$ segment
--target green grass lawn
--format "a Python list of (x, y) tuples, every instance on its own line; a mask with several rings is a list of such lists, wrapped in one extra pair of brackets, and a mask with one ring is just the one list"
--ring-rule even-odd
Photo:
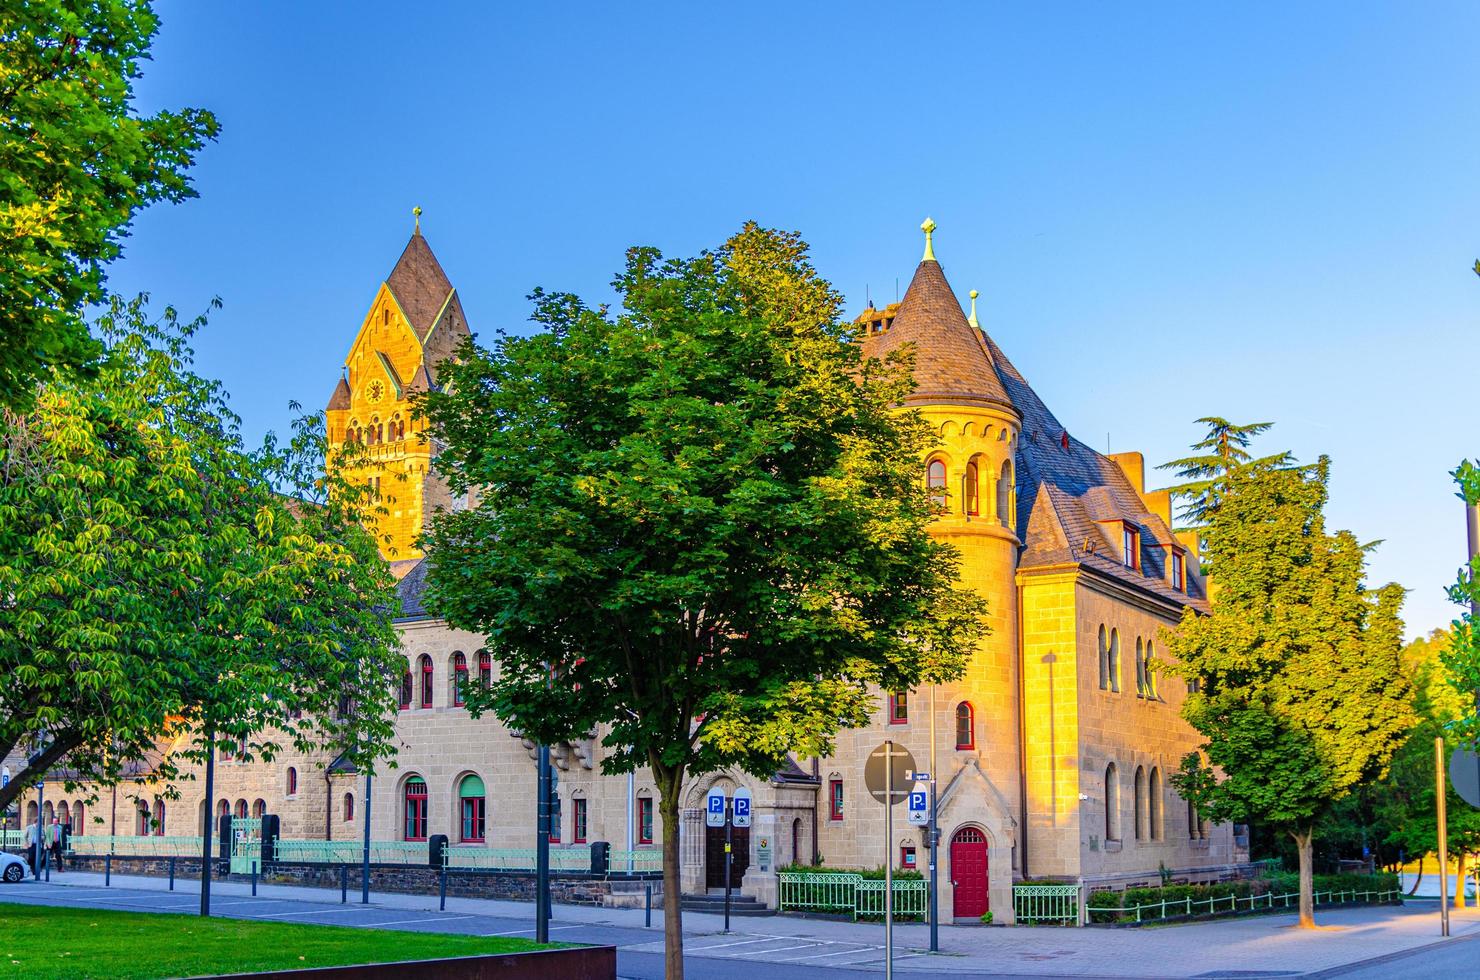
[(0, 978), (95, 978), (113, 980), (176, 977), (525, 951), (542, 947), (528, 940), (498, 937), (493, 938), (199, 917), (181, 914), (150, 914), (0, 903)]

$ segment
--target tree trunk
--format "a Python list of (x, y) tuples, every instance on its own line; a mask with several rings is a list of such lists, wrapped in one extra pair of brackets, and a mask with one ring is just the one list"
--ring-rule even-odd
[(1415, 881), (1412, 888), (1407, 894), (1411, 896), (1415, 895), (1424, 874), (1426, 855), (1421, 855)]
[(1303, 928), (1314, 928), (1313, 907), (1313, 851), (1312, 846), (1313, 828), (1306, 827), (1298, 830), (1292, 830), (1291, 835), (1297, 845), (1299, 869), (1299, 916), (1298, 927)]
[(1456, 879), (1453, 907), (1462, 909), (1466, 907), (1466, 879), (1468, 856), (1464, 851), (1460, 851), (1457, 856)]
[(662, 821), (665, 945), (665, 980), (683, 980), (684, 975), (681, 906), (681, 890), (679, 798), (682, 781), (682, 770), (659, 773), (656, 769), (654, 773), (660, 796), (659, 806)]

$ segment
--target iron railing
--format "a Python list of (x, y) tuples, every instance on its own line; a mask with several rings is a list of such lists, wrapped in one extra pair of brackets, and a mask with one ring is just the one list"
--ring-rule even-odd
[(1015, 921), (1021, 924), (1056, 923), (1078, 924), (1080, 887), (1072, 884), (1015, 884), (1013, 888), (1013, 901)]
[[(778, 910), (846, 914), (856, 920), (859, 916), (883, 918), (885, 883), (883, 879), (868, 878), (856, 873), (839, 872), (813, 873), (779, 872), (778, 877)], [(894, 912), (895, 918), (925, 915), (928, 896), (928, 884), (923, 878), (900, 878), (893, 881)]]
[(89, 835), (71, 837), (68, 844), (68, 853), (76, 855), (101, 856), (110, 854), (118, 856), (173, 857), (201, 857), (204, 840), (199, 836)]
[[(357, 864), (364, 860), (364, 841), (350, 840), (329, 841), (323, 840), (304, 840), (277, 838), (274, 859), (279, 862), (328, 863)], [(429, 865), (429, 844), (424, 841), (371, 841), (371, 863)]]
[[(1131, 906), (1098, 908), (1090, 910), (1096, 920), (1106, 917), (1124, 919), (1133, 915), (1133, 921), (1199, 914), (1206, 915), (1227, 915), (1281, 908), (1299, 907), (1299, 892), (1276, 895), (1272, 892), (1262, 895), (1231, 895), (1197, 899), (1190, 898), (1170, 899)], [(1313, 892), (1314, 905), (1391, 902), (1401, 894), (1399, 889), (1379, 890), (1346, 889)]]
[[(536, 848), (485, 848), (449, 845), (444, 852), (444, 866), (450, 869), (481, 869), (533, 871), (536, 867)], [(551, 871), (589, 871), (591, 867), (591, 854), (589, 846), (551, 847), (549, 851)]]
[(624, 872), (628, 873), (659, 872), (663, 870), (663, 859), (661, 850), (653, 849), (638, 849), (634, 850), (613, 850), (609, 852), (608, 871), (616, 873)]

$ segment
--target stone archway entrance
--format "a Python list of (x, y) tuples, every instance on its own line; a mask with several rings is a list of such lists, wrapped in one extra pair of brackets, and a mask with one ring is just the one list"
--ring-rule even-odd
[(988, 846), (984, 831), (974, 827), (965, 827), (957, 832), (951, 842), (951, 880), (954, 887), (954, 916), (960, 918), (978, 918), (989, 909), (988, 870)]
[[(705, 827), (705, 887), (722, 889), (725, 885), (724, 875), (725, 863), (725, 827)], [(749, 864), (749, 828), (732, 828), (731, 888), (738, 889)]]

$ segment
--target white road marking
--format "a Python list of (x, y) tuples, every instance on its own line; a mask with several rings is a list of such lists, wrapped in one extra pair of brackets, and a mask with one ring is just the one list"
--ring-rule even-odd
[(786, 958), (783, 962), (792, 962), (843, 955), (855, 954), (864, 952), (877, 953), (883, 951), (877, 947), (855, 947), (847, 949), (804, 956)]
[(816, 948), (819, 944), (815, 942), (806, 942), (799, 945), (769, 949), (759, 950), (741, 951), (734, 954), (734, 958), (749, 955), (757, 955), (764, 956), (790, 950)]
[[(512, 936), (526, 934), (524, 933), (534, 934), (537, 930), (533, 928), (522, 929), (504, 932), (499, 932), (482, 935), (486, 938), (501, 936)], [(587, 927), (583, 924), (578, 925), (551, 926), (548, 931), (554, 931)]]
[(379, 928), (402, 924), (415, 923), (449, 921), (475, 918), (475, 916), (465, 915), (455, 915), (429, 918), (395, 920), (388, 922), (379, 922), (355, 924), (364, 928)]
[(296, 916), (328, 914), (336, 914), (348, 912), (361, 911), (353, 907), (346, 907), (342, 908), (335, 908), (299, 911), (273, 913), (245, 914), (241, 917), (254, 918), (262, 918)]
[(732, 946), (743, 945), (761, 942), (769, 942), (784, 939), (795, 938), (791, 937), (766, 936), (766, 937), (715, 944), (707, 946), (695, 946), (688, 943), (683, 944), (685, 953), (694, 952), (703, 952), (708, 950), (724, 948)]

